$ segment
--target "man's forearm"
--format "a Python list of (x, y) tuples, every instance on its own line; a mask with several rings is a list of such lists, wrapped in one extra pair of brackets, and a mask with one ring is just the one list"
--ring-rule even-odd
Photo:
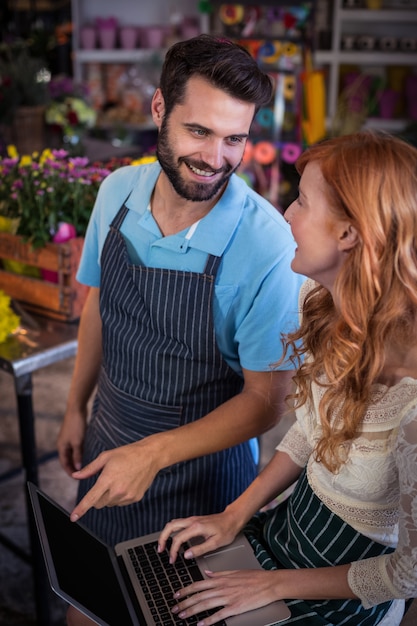
[(95, 288), (91, 288), (81, 317), (78, 335), (78, 346), (74, 369), (69, 393), (67, 403), (68, 409), (82, 409), (87, 403), (96, 385), (100, 369), (102, 354), (101, 318), (100, 320), (98, 297), (99, 299), (99, 290)]
[(238, 444), (260, 435), (274, 426), (278, 421), (283, 411), (284, 399), (289, 391), (293, 372), (256, 372), (249, 375), (250, 380), (241, 393), (235, 396), (202, 418), (184, 426), (148, 437), (144, 443), (152, 455), (159, 459), (160, 470), (175, 463), (210, 454)]

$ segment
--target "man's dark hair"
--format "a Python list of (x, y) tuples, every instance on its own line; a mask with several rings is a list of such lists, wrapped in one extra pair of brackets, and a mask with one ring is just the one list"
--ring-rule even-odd
[(175, 43), (167, 52), (163, 65), (159, 84), (165, 103), (165, 112), (167, 116), (176, 105), (183, 102), (186, 86), (189, 79), (194, 76), (198, 76), (206, 80), (212, 85), (239, 100), (255, 104), (255, 111), (271, 101), (273, 90), (272, 81), (268, 75), (261, 71), (256, 61), (245, 48), (224, 38), (203, 34), (191, 39)]

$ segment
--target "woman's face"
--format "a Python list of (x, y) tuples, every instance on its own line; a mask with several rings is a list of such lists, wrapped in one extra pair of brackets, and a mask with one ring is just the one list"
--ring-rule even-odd
[(348, 222), (337, 219), (331, 209), (329, 188), (322, 174), (320, 166), (317, 161), (308, 163), (301, 177), (299, 188), (299, 196), (289, 207), (285, 213), (285, 218), (290, 224), (293, 236), (297, 245), (294, 258), (291, 264), (293, 271), (311, 278), (331, 290), (337, 274), (346, 257), (346, 251), (352, 248), (348, 244), (350, 226)]

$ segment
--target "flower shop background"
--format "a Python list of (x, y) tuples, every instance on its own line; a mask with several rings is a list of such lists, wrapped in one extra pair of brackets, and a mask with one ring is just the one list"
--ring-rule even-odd
[[(175, 38), (184, 38), (212, 25), (222, 32), (238, 39), (248, 38), (255, 55), (260, 49), (268, 68), (274, 71), (282, 90), (278, 108), (263, 111), (257, 122), (257, 143), (270, 142), (269, 129), (280, 113), (271, 162), (271, 145), (264, 145), (259, 160), (254, 149), (245, 156), (244, 172), (250, 185), (256, 182), (273, 203), (278, 194), (283, 205), (289, 200), (274, 160), (287, 142), (291, 143), (287, 179), (292, 172), (291, 161), (303, 145), (300, 114), (304, 56), (294, 54), (294, 45), (287, 46), (285, 55), (275, 38), (272, 46), (257, 45), (263, 40), (261, 25), (280, 28), (282, 14), (286, 16), (287, 35), (304, 41), (306, 13), (296, 15), (278, 10), (279, 1), (264, 3), (277, 5), (271, 14), (262, 12), (258, 4), (244, 11), (241, 5), (224, 5), (219, 2), (180, 0), (174, 5), (163, 0), (138, 7), (142, 15), (157, 6), (165, 11), (163, 21), (140, 28), (126, 21), (127, 5), (131, 16), (131, 0), (121, 0), (117, 19), (112, 17), (113, 3), (109, 0), (4, 0), (0, 4), (0, 339), (20, 326), (13, 299), (23, 300), (29, 310), (73, 322), (77, 317), (83, 295), (73, 281), (80, 248), (75, 244), (83, 237), (97, 190), (104, 176), (117, 167), (153, 158), (156, 132), (148, 117), (149, 102), (158, 81), (163, 51)], [(34, 386), (39, 452), (52, 450), (63, 414), (73, 363), (72, 359), (35, 373)], [(36, 625), (30, 568), (0, 545), (0, 626)], [(20, 452), (14, 393), (9, 376), (0, 371), (0, 473), (20, 464)], [(0, 483), (0, 528), (27, 546), (27, 532), (21, 473), (16, 473), (10, 483)], [(42, 486), (69, 509), (76, 491), (55, 458), (41, 467)], [(284, 421), (277, 430), (262, 437), (261, 464), (266, 460), (288, 425)], [(85, 72), (74, 71), (72, 51), (75, 39)], [(83, 6), (84, 14), (78, 17), (78, 32), (74, 32), (72, 8)], [(63, 626), (64, 606), (56, 601), (56, 626)], [(402, 623), (417, 624), (417, 604)], [(316, 2), (287, 2), (293, 5), (336, 5), (324, 0)], [(64, 311), (56, 303), (66, 299), (70, 302)], [(112, 56), (113, 63), (95, 61)], [(413, 130), (409, 141), (415, 141), (417, 130)], [(324, 112), (320, 105), (318, 111), (321, 123)], [(245, 22), (247, 13), (257, 18)], [(314, 77), (321, 80), (326, 74), (320, 73)], [(311, 128), (322, 129), (316, 122)]]
[(30, 311), (65, 321), (76, 321), (79, 317), (88, 290), (76, 282), (75, 275), (82, 247), (82, 241), (100, 182), (113, 170), (127, 164), (141, 162), (140, 157), (154, 152), (156, 129), (149, 132), (145, 142), (138, 143), (134, 134), (109, 138), (97, 124), (99, 114), (103, 115), (93, 98), (86, 82), (74, 82), (71, 58), (72, 40), (71, 2), (63, 0), (58, 2), (17, 0), (0, 4), (0, 292), (24, 304)]
[[(37, 13), (38, 18), (16, 28), (19, 12), (8, 9), (5, 16), (9, 28), (0, 44), (0, 212), (0, 231), (8, 231), (9, 237), (0, 238), (0, 257), (3, 267), (9, 274), (0, 279), (0, 289), (6, 287), (12, 297), (28, 302), (31, 283), (27, 279), (25, 293), (19, 298), (18, 287), (10, 272), (54, 283), (49, 269), (28, 252), (20, 260), (21, 244), (28, 243), (33, 249), (83, 236), (98, 186), (107, 171), (142, 158), (154, 158), (156, 130), (150, 119), (150, 100), (157, 86), (165, 47), (174, 41), (211, 28), (205, 19), (210, 12), (215, 32), (220, 29), (214, 22), (221, 9), (216, 3), (183, 1), (183, 11), (169, 7), (166, 26), (143, 28), (141, 41), (145, 54), (127, 61), (136, 44), (126, 44), (123, 21), (114, 17), (89, 17), (91, 25), (83, 27), (81, 34), (94, 28), (96, 43), (82, 43), (86, 51), (98, 44), (100, 59), (110, 46), (122, 53), (123, 63), (101, 63), (101, 79), (95, 73), (99, 63), (86, 62), (84, 75), (77, 71), (75, 82), (71, 65), (68, 61), (74, 35), (68, 3), (63, 0), (59, 5), (66, 8), (53, 16)], [(293, 163), (302, 143), (300, 73), (303, 66), (303, 41), (307, 32), (313, 2), (303, 11), (285, 8), (274, 11), (274, 22), (296, 43), (274, 46), (272, 53), (259, 38), (261, 31), (251, 31), (255, 39), (243, 42), (273, 76), (277, 86), (277, 96), (254, 122), (255, 147), (249, 142), (241, 174), (281, 211), (290, 203), (298, 182)], [(256, 24), (265, 24), (266, 9), (256, 11)], [(249, 33), (223, 31), (218, 34), (241, 38)], [(12, 251), (10, 234), (23, 237)], [(110, 31), (113, 39), (111, 45), (102, 37)], [(63, 272), (58, 271), (59, 285), (66, 280)], [(197, 12), (190, 16), (186, 13), (192, 5)], [(222, 22), (221, 30), (229, 22), (228, 18)], [(81, 3), (73, 2), (72, 9)]]
[[(73, 78), (73, 29), (71, 0), (5, 0), (0, 5), (0, 155), (5, 156), (8, 144), (14, 144), (20, 154), (27, 154), (47, 148), (65, 148), (74, 155), (86, 155), (92, 158), (108, 159), (114, 156), (138, 156), (153, 149), (157, 132), (150, 127), (139, 142), (134, 126), (145, 120), (146, 115), (140, 108), (141, 102), (146, 108), (158, 80), (161, 58), (156, 58), (146, 69), (146, 81), (136, 71), (119, 73), (103, 98), (98, 99), (93, 80), (82, 77)], [(129, 106), (116, 107), (116, 98), (120, 101), (130, 99)], [(141, 90), (142, 96), (138, 91), (138, 81), (142, 81)], [(133, 86), (136, 91), (135, 99), (132, 94)], [(103, 18), (103, 24), (107, 27), (107, 20)], [(131, 124), (126, 130), (126, 122)], [(87, 146), (83, 140), (89, 139)], [(130, 112), (131, 119), (126, 118)]]

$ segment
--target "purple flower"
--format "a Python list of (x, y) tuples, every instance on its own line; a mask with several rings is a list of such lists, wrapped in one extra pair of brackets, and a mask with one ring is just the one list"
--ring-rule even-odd
[(16, 165), (19, 161), (19, 158), (8, 158), (6, 157), (1, 160), (1, 165), (7, 167), (7, 166), (12, 167)]
[(73, 81), (71, 77), (64, 76), (52, 79), (49, 84), (49, 92), (52, 99), (59, 99), (72, 94), (74, 89), (73, 85)]
[(52, 150), (52, 154), (55, 159), (64, 159), (68, 156), (68, 152), (66, 150), (62, 149)]
[(84, 167), (88, 165), (89, 161), (90, 160), (86, 157), (74, 157), (69, 159), (70, 160), (68, 161), (76, 167)]
[(49, 162), (48, 160), (48, 165), (51, 169), (56, 170), (58, 170), (62, 168), (62, 164), (58, 161), (50, 160)]

